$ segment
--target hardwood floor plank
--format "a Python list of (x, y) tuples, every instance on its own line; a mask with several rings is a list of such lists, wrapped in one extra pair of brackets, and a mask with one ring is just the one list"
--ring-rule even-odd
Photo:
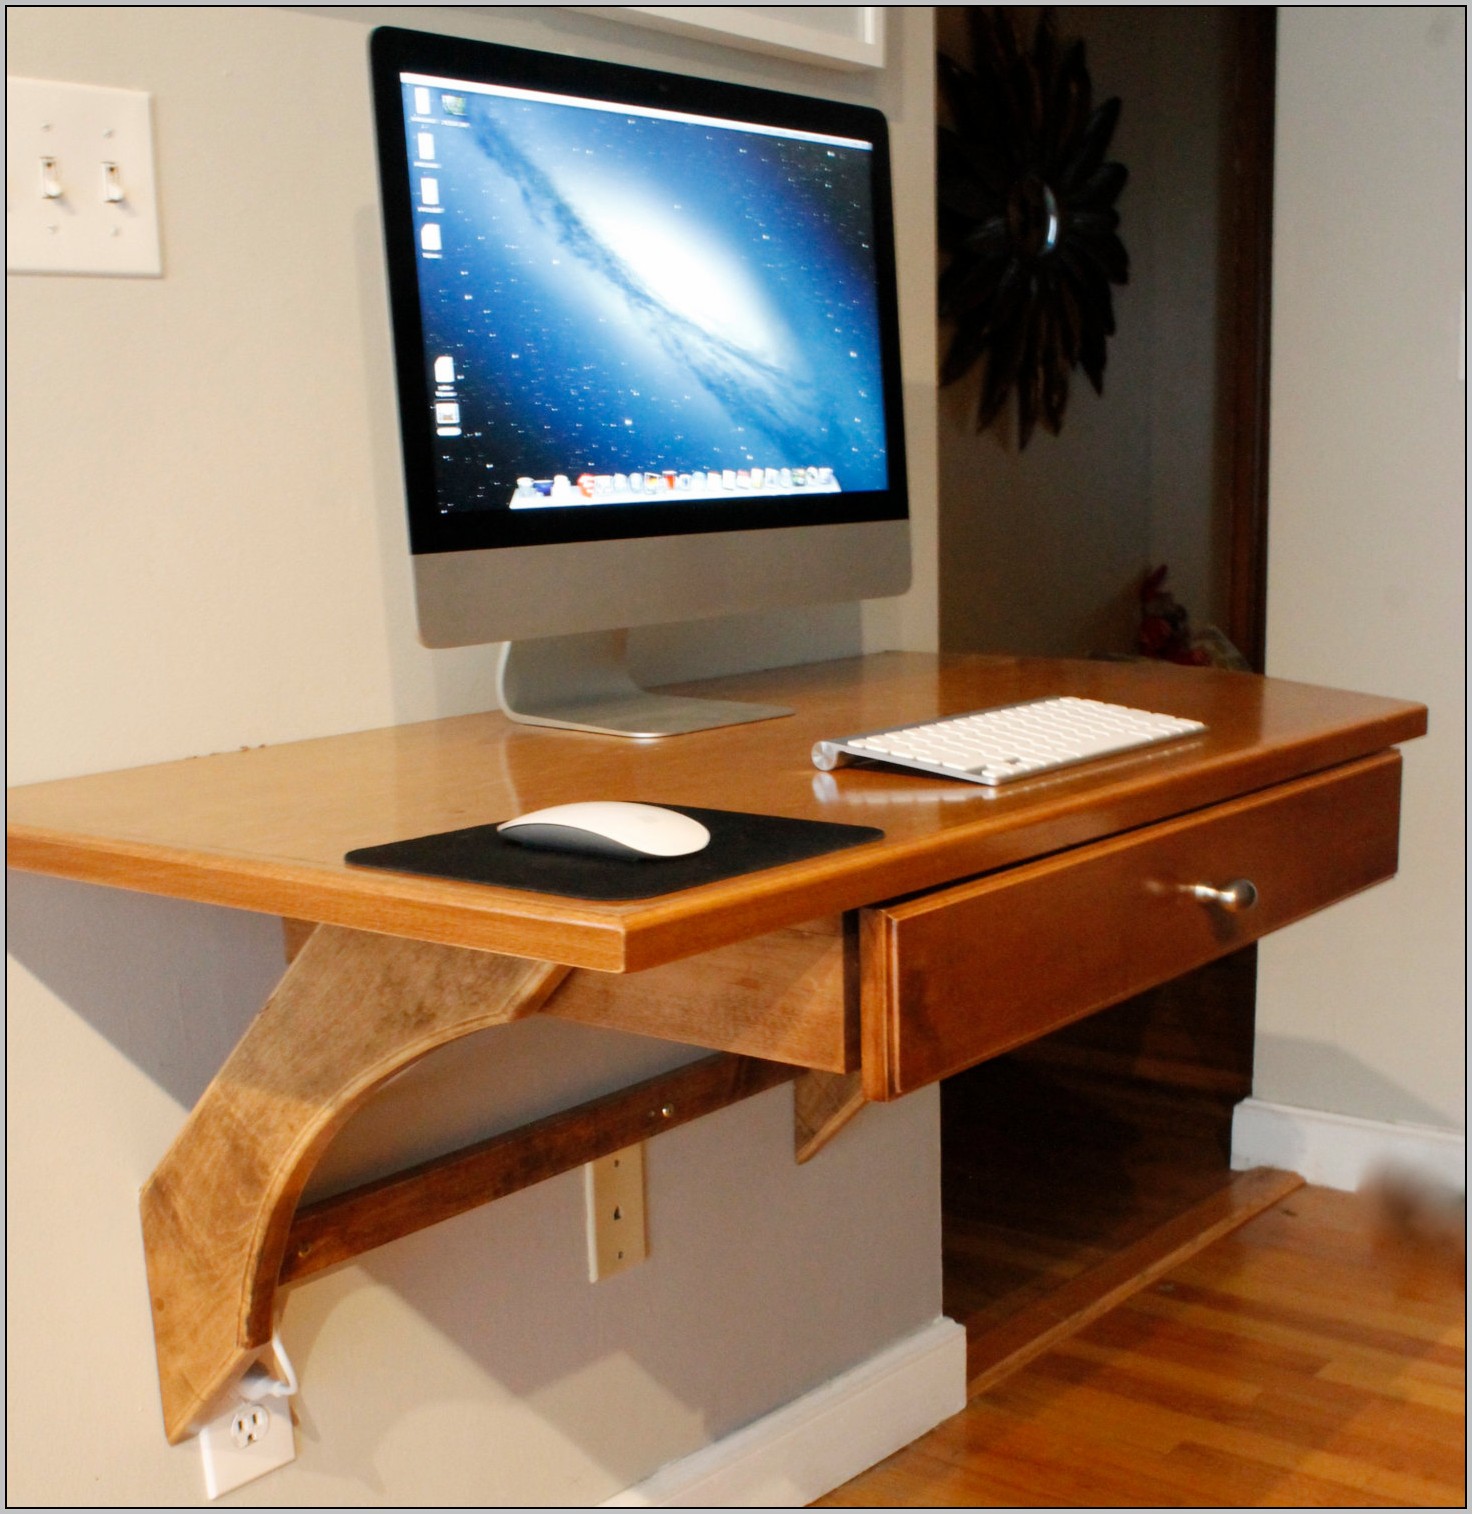
[[(1056, 1348), (1059, 1358), (1076, 1364), (1081, 1371), (1094, 1373), (1104, 1385), (1120, 1384), (1126, 1394), (1136, 1384), (1143, 1395), (1163, 1404), (1178, 1403), (1187, 1397), (1224, 1405), (1250, 1405), (1261, 1394), (1264, 1363), (1232, 1349), (1214, 1357), (1198, 1351), (1209, 1342), (1188, 1342), (1182, 1350), (1174, 1352), (1154, 1334), (1122, 1345), (1117, 1322), (1105, 1320), (1089, 1331), (1087, 1340), (1069, 1339)], [(1313, 1372), (1320, 1362), (1305, 1358), (1300, 1370)]]
[(965, 1507), (1065, 1507), (1168, 1506), (1195, 1503), (1189, 1479), (1171, 1471), (1165, 1456), (1142, 1459), (1137, 1451), (1108, 1438), (1086, 1435), (1062, 1425), (1024, 1422), (1007, 1418), (993, 1423), (993, 1433), (982, 1451), (956, 1463), (948, 1482), (937, 1482), (937, 1490), (948, 1484), (963, 1495)]
[[(1393, 1386), (1394, 1398), (1456, 1414), (1465, 1408), (1464, 1384), (1458, 1374), (1447, 1372), (1443, 1382), (1426, 1381), (1424, 1372), (1413, 1363), (1397, 1373)], [(1387, 1389), (1383, 1364), (1340, 1360), (1328, 1364), (1318, 1375), (1321, 1380), (1360, 1388), (1383, 1395)]]
[[(1351, 1488), (1372, 1489), (1400, 1502), (1442, 1504), (1453, 1500), (1464, 1463), (1459, 1423), (1443, 1422), (1436, 1437), (1399, 1445), (1370, 1426), (1360, 1431), (1345, 1430), (1346, 1404), (1341, 1400), (1334, 1420), (1302, 1414), (1303, 1403), (1260, 1393), (1240, 1412), (1225, 1410), (1214, 1420), (1183, 1402), (1179, 1410), (1159, 1403), (1147, 1414), (1140, 1413), (1140, 1401), (1091, 1383), (1069, 1386), (1065, 1401), (1028, 1381), (1035, 1374), (1026, 1373), (1007, 1387), (1008, 1408), (1031, 1419), (1048, 1412), (1056, 1419), (1066, 1410), (1067, 1421), (1088, 1436), (1103, 1435), (1141, 1455), (1167, 1455), (1184, 1446), (1193, 1446), (1283, 1471), (1297, 1471)], [(1360, 1401), (1348, 1405), (1350, 1420), (1372, 1413), (1373, 1405)], [(969, 1444), (959, 1435), (939, 1441), (953, 1449)]]
[[(1341, 1194), (1228, 1171), (1232, 1094), (1218, 1079), (1250, 1069), (1251, 1000), (1218, 980), (1179, 984), (1170, 1004), (1127, 1004), (1013, 1056), (973, 1069), (942, 1089), (945, 1311), (967, 1325), (972, 1398), (966, 1411), (825, 1501), (838, 1506), (1460, 1506), (1465, 1504), (1465, 1211), (1455, 1201), (1420, 1204), (1410, 1194)], [(1162, 1058), (1186, 1076), (1160, 1079)]]
[(1465, 1384), (1465, 1267), (1450, 1266), (1444, 1250), (1406, 1234), (1388, 1241), (1372, 1198), (1304, 1187), (1197, 1253), (971, 1401), (964, 1412), (819, 1502), (830, 1507), (1465, 1507), (1466, 1501)]
[[(1403, 1303), (1388, 1299), (1380, 1301), (1361, 1287), (1368, 1275), (1356, 1269), (1334, 1266), (1335, 1284), (1339, 1291), (1338, 1305), (1359, 1329), (1389, 1338), (1399, 1334), (1424, 1342), (1440, 1342), (1447, 1333), (1447, 1324), (1409, 1298)], [(1259, 1283), (1258, 1308), (1276, 1310), (1281, 1317), (1309, 1315), (1329, 1302), (1323, 1295), (1331, 1283), (1323, 1276), (1326, 1266), (1334, 1265), (1330, 1256), (1311, 1261), (1278, 1252), (1273, 1275)], [(1233, 1263), (1224, 1257), (1217, 1265), (1229, 1273), (1221, 1278), (1206, 1273), (1201, 1281), (1219, 1286), (1224, 1293), (1238, 1292), (1240, 1287), (1230, 1273)], [(1463, 1344), (1455, 1330), (1449, 1338), (1452, 1344)]]
[(1046, 1291), (996, 1327), (983, 1329), (977, 1319), (968, 1319), (968, 1392), (975, 1396), (1110, 1309), (1302, 1184), (1298, 1176), (1266, 1168), (1236, 1175), (1230, 1183), (1130, 1245)]
[(1456, 1341), (1425, 1341), (1400, 1332), (1374, 1332), (1302, 1313), (1262, 1309), (1255, 1300), (1233, 1298), (1215, 1291), (1172, 1282), (1170, 1290), (1145, 1290), (1136, 1298), (1137, 1309), (1166, 1319), (1184, 1315), (1222, 1333), (1294, 1348), (1318, 1344), (1328, 1353), (1348, 1347), (1360, 1356), (1401, 1361), (1415, 1353), (1416, 1370), (1437, 1366), (1454, 1375), (1461, 1372), (1465, 1354), (1458, 1331)]
[(1200, 1492), (1202, 1505), (1250, 1507), (1355, 1507), (1369, 1503), (1399, 1505), (1415, 1501), (1391, 1496), (1370, 1497), (1360, 1481), (1345, 1482), (1312, 1473), (1300, 1465), (1283, 1468), (1192, 1442), (1171, 1453), (1169, 1461)]

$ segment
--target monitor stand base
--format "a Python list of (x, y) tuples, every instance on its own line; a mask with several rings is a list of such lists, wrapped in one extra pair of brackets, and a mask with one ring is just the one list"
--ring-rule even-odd
[(626, 632), (608, 632), (503, 643), (498, 664), (497, 693), (503, 711), (516, 722), (603, 734), (648, 739), (791, 715), (793, 711), (786, 707), (651, 694), (636, 684), (627, 669), (625, 654)]

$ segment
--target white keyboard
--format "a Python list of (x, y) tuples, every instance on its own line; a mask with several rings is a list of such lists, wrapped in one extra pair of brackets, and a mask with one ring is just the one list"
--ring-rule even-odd
[(1184, 738), (1205, 731), (1203, 722), (1077, 697), (1049, 698), (861, 735), (817, 742), (811, 751), (814, 766), (826, 772), (856, 759), (869, 759), (929, 773), (992, 786), (1037, 776), (1063, 767)]

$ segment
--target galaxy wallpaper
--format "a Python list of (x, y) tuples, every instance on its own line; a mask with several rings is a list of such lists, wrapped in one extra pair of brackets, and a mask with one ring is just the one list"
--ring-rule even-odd
[(405, 84), (404, 99), (429, 402), (435, 405), (438, 497), (445, 514), (509, 507), (520, 477), (685, 473), (712, 480), (733, 470), (828, 470), (829, 485), (845, 491), (884, 489), (887, 476), (868, 150), (674, 118)]

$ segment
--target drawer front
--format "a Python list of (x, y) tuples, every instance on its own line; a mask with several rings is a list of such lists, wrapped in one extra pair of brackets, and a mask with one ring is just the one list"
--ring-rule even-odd
[[(864, 910), (861, 920), (861, 1001), (864, 1084), (869, 1099), (892, 1099), (1186, 972), (1395, 873), (1399, 821), (1400, 757), (1388, 752), (1220, 805), (900, 903)], [(1255, 885), (1255, 903), (1232, 909), (1191, 892), (1199, 884), (1221, 889), (1241, 878)]]

